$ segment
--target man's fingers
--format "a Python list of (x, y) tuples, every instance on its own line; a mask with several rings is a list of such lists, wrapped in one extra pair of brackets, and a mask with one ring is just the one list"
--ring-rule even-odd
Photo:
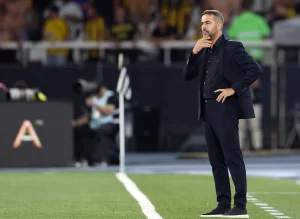
[(222, 93), (218, 95), (217, 100), (219, 103), (222, 98)]
[(203, 44), (203, 47), (207, 48), (212, 46), (211, 45), (207, 44)]
[(212, 41), (204, 39), (203, 40), (199, 40), (198, 43), (202, 43), (200, 42), (205, 43), (212, 43)]
[(203, 43), (212, 44), (212, 42), (208, 40), (204, 40)]
[(204, 47), (211, 47), (211, 45), (209, 44), (204, 44)]
[(221, 94), (218, 102), (222, 102), (223, 103), (224, 102), (224, 98), (226, 98), (225, 95), (222, 94), (222, 96)]
[(231, 96), (232, 94), (229, 93), (227, 89), (219, 89), (214, 91), (215, 93), (217, 92), (221, 92), (218, 96), (216, 100), (219, 102), (222, 101), (222, 103), (224, 103), (227, 97)]
[(220, 102), (224, 103), (227, 97), (223, 92), (219, 94), (216, 100), (219, 102)]
[(223, 103), (224, 103), (227, 97), (227, 96), (224, 95), (222, 102)]
[(209, 43), (202, 43), (198, 46), (202, 46), (200, 45), (207, 47), (205, 46), (211, 47), (213, 45)]
[(217, 90), (213, 91), (215, 92), (223, 92), (225, 90), (223, 89), (219, 89)]

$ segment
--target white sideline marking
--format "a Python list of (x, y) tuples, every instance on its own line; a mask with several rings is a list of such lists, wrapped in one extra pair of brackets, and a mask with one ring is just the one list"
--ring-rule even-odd
[[(259, 204), (258, 202), (259, 200), (255, 198), (251, 195), (249, 195), (254, 193), (252, 193), (248, 193), (247, 195), (247, 199), (248, 201), (252, 201), (254, 204), (258, 206), (266, 212), (275, 217), (279, 219), (280, 218), (292, 218), (289, 216), (287, 216), (270, 206), (268, 206), (268, 204), (260, 202)], [(255, 193), (256, 194), (264, 194), (266, 193), (261, 193), (257, 192), (259, 193)], [(269, 193), (272, 194), (278, 194), (276, 193)]]
[(275, 213), (276, 211), (278, 214), (278, 211), (274, 209), (270, 209), (270, 210), (266, 209), (265, 211), (268, 212), (272, 213), (271, 212)]
[(268, 204), (264, 203), (254, 203), (255, 205), (260, 206), (268, 206)]
[(255, 194), (268, 194), (273, 195), (271, 194), (280, 195), (299, 195), (300, 193), (300, 192), (249, 192), (250, 195)]
[(257, 201), (257, 199), (255, 198), (248, 198), (248, 200), (253, 201)]
[(254, 200), (251, 202), (258, 203), (262, 203), (258, 200)]
[(284, 216), (284, 214), (280, 212), (270, 212), (271, 215), (276, 216)]
[(147, 218), (150, 219), (163, 219), (156, 211), (154, 206), (146, 196), (146, 195), (141, 192), (137, 186), (126, 174), (122, 173), (117, 173), (116, 176), (119, 181), (124, 185), (126, 189), (138, 202), (141, 207), (142, 211)]

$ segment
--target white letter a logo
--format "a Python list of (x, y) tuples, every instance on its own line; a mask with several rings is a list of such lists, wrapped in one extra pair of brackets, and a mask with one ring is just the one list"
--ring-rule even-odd
[(33, 141), (33, 144), (38, 148), (42, 148), (42, 145), (32, 125), (30, 121), (26, 120), (25, 120), (22, 125), (13, 144), (13, 148), (17, 148), (21, 146), (22, 141)]

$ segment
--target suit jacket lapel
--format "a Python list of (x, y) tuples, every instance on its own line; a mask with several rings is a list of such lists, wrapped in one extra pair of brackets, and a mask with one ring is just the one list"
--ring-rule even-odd
[(219, 54), (220, 54), (219, 59), (219, 64), (218, 62), (219, 71), (222, 78), (223, 76), (223, 63), (224, 49), (223, 45), (222, 45), (218, 48), (220, 49)]
[[(228, 81), (226, 77), (225, 78), (223, 72), (224, 66), (223, 68), (224, 60), (224, 53), (226, 41), (227, 39), (225, 38), (221, 46), (220, 47), (220, 51), (219, 66), (219, 71), (222, 78), (225, 84), (228, 84), (226, 85), (230, 87), (232, 86), (230, 82)], [(226, 57), (225, 60), (227, 60)]]

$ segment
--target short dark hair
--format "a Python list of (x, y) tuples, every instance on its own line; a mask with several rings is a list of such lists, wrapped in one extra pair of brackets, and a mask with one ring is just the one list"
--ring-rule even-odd
[(49, 9), (50, 12), (58, 13), (59, 12), (59, 8), (57, 6), (53, 5), (51, 5)]
[(222, 14), (220, 14), (222, 13), (216, 10), (205, 10), (202, 14), (202, 16), (206, 14), (210, 15), (214, 15), (215, 19), (216, 20), (217, 20), (223, 24), (224, 24), (224, 18)]
[(99, 92), (99, 90), (105, 87), (103, 83), (99, 82), (97, 84), (97, 92)]

